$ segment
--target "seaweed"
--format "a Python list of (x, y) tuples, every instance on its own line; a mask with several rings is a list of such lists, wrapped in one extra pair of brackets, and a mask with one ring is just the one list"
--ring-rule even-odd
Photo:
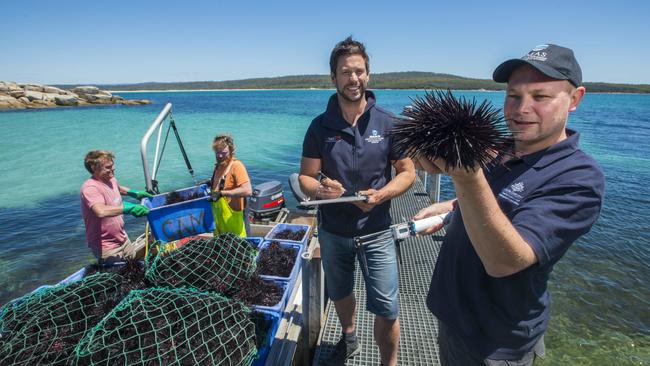
[(165, 205), (169, 205), (186, 201), (193, 200), (199, 198), (205, 197), (205, 194), (199, 191), (195, 191), (188, 194), (184, 195), (179, 191), (173, 191), (168, 193), (165, 197)]
[(43, 364), (68, 364), (74, 355), (74, 350), (80, 339), (127, 295), (123, 290), (126, 280), (122, 275), (106, 273), (94, 275), (72, 284), (50, 289), (46, 296), (34, 295), (34, 299), (26, 299), (24, 303), (17, 303), (12, 315), (15, 319), (22, 318), (24, 323), (19, 327), (12, 326), (12, 333), (0, 350), (0, 364), (22, 365)]
[(273, 234), (273, 239), (280, 239), (298, 241), (302, 241), (302, 240), (306, 233), (306, 230), (303, 228), (294, 231), (289, 228), (284, 229)]
[(227, 295), (233, 292), (237, 281), (251, 276), (255, 269), (255, 259), (258, 250), (245, 240), (230, 233), (226, 233), (213, 238), (204, 238), (196, 240), (190, 240), (180, 248), (156, 257), (145, 276), (156, 285), (174, 287), (191, 287), (206, 291), (214, 291)]
[(122, 288), (120, 291), (123, 296), (126, 296), (130, 291), (145, 288), (150, 285), (149, 281), (144, 277), (145, 271), (144, 267), (140, 261), (133, 259), (125, 259), (123, 265), (114, 265), (110, 266), (98, 264), (97, 263), (87, 266), (84, 276), (85, 278), (97, 273), (115, 273), (119, 274), (125, 278)]
[(239, 281), (239, 290), (232, 295), (233, 299), (241, 301), (250, 306), (254, 305), (271, 306), (276, 305), (282, 298), (284, 292), (282, 287), (275, 282), (262, 279), (259, 275), (257, 275), (245, 280)]
[(266, 275), (284, 277), (289, 277), (292, 271), (296, 261), (296, 249), (291, 247), (283, 248), (280, 243), (276, 241), (272, 241), (269, 245), (260, 252), (257, 264), (257, 270), (260, 275)]
[(112, 313), (85, 338), (79, 343), (76, 364), (174, 364), (181, 365), (248, 364), (255, 354), (254, 343), (254, 326), (244, 305), (218, 296), (187, 289), (168, 290), (160, 288), (156, 288), (133, 293), (116, 311)]

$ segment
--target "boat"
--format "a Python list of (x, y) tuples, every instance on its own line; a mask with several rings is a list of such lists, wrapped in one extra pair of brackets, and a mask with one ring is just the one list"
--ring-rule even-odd
[[(332, 337), (338, 337), (336, 330), (338, 323), (332, 304), (328, 304), (325, 294), (325, 278), (322, 268), (317, 233), (316, 212), (313, 208), (301, 206), (287, 209), (281, 182), (271, 181), (256, 185), (250, 201), (250, 236), (246, 239), (258, 246), (266, 239), (273, 238), (274, 232), (289, 228), (306, 228), (305, 236), (295, 244), (301, 246), (293, 279), (286, 282), (286, 294), (280, 306), (272, 309), (273, 325), (269, 333), (267, 346), (259, 350), (259, 357), (254, 361), (254, 365), (274, 365), (319, 364), (321, 357), (333, 348)], [(155, 119), (142, 138), (140, 148), (146, 190), (153, 194), (160, 195), (157, 178), (158, 168), (168, 138), (162, 139), (164, 126), (167, 121), (167, 135), (173, 130), (189, 172), (196, 185), (179, 191), (206, 191), (205, 183), (197, 180), (183, 146), (172, 113), (172, 103), (167, 103)], [(162, 226), (156, 219), (164, 218), (165, 212), (158, 213), (154, 208), (147, 229), (134, 241), (138, 258), (143, 259), (148, 255), (154, 238), (160, 239), (163, 234), (155, 232)], [(440, 185), (439, 175), (427, 189), (429, 178), (424, 172), (420, 177), (418, 191), (412, 195), (422, 207), (439, 197)], [(172, 231), (171, 235), (163, 239), (169, 243), (191, 236), (210, 238), (212, 234), (205, 218), (201, 225), (184, 225), (193, 229), (186, 231)], [(306, 201), (307, 197), (300, 190), (296, 173), (288, 177), (288, 185), (297, 202)], [(200, 209), (208, 198), (200, 198), (177, 204), (170, 210)], [(60, 285), (72, 283), (84, 277), (86, 268), (82, 268), (61, 281)], [(358, 316), (358, 328), (367, 330), (360, 338), (369, 337), (372, 344), (372, 331), (368, 331), (368, 317)], [(153, 165), (147, 155), (149, 140), (157, 133)], [(363, 285), (360, 276), (361, 271), (357, 271), (357, 285)], [(431, 241), (431, 238), (420, 238), (415, 241)], [(433, 330), (435, 324), (430, 324), (426, 329)], [(419, 338), (423, 333), (422, 328), (417, 331)], [(35, 292), (41, 291), (45, 286), (40, 286)], [(413, 273), (422, 272), (416, 268)], [(415, 256), (422, 257), (416, 251)], [(198, 220), (186, 217), (187, 220)]]

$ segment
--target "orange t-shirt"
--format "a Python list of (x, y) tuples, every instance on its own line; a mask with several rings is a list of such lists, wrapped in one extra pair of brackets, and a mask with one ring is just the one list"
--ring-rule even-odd
[[(230, 190), (239, 187), (244, 184), (250, 182), (250, 179), (246, 169), (242, 162), (237, 159), (233, 158), (230, 164), (230, 170), (226, 172), (228, 165), (224, 166), (218, 165), (215, 169), (213, 177), (212, 190), (218, 189), (219, 183), (225, 172), (225, 182), (223, 190)], [(225, 197), (232, 209), (236, 211), (241, 211), (245, 208), (246, 202), (245, 197)]]

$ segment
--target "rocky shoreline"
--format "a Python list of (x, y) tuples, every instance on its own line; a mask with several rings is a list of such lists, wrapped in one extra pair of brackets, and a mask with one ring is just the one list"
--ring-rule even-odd
[(93, 86), (80, 86), (67, 90), (51, 86), (35, 84), (20, 84), (13, 82), (8, 82), (0, 81), (0, 110), (11, 109), (24, 109), (47, 108), (65, 106), (67, 107), (76, 106), (118, 104), (127, 105), (140, 105), (151, 104), (151, 101), (143, 99), (135, 100), (127, 100), (122, 97), (103, 90)]

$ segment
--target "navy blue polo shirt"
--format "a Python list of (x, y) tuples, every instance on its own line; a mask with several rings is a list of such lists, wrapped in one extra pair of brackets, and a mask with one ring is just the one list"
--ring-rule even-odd
[[(326, 111), (314, 119), (308, 129), (304, 138), (302, 157), (321, 159), (321, 170), (327, 177), (339, 181), (346, 190), (345, 196), (353, 195), (359, 191), (370, 189), (382, 189), (391, 179), (391, 160), (399, 160), (405, 157), (395, 149), (389, 134), (395, 120), (395, 115), (376, 106), (374, 93), (366, 91), (367, 106), (353, 128), (342, 116), (336, 93), (330, 97)], [(326, 204), (319, 207), (319, 224), (327, 231), (340, 236), (349, 237), (367, 234), (386, 229), (391, 225), (390, 210), (390, 201), (386, 201), (366, 213), (351, 203)]]
[(568, 138), (544, 150), (499, 164), (495, 163), (486, 172), (486, 177), (500, 207), (510, 220), (518, 232), (531, 246), (537, 258), (537, 263), (515, 274), (502, 278), (494, 278), (487, 274), (471, 243), (463, 224), (462, 210), (457, 206), (441, 248), (427, 298), (427, 305), (436, 316), (465, 341), (467, 347), (478, 357), (509, 360), (518, 359), (533, 348), (546, 329), (550, 316), (550, 296), (547, 285), (550, 272), (572, 243), (590, 230), (600, 213), (604, 189), (604, 177), (601, 169), (593, 159), (578, 148), (579, 133), (567, 129)]

